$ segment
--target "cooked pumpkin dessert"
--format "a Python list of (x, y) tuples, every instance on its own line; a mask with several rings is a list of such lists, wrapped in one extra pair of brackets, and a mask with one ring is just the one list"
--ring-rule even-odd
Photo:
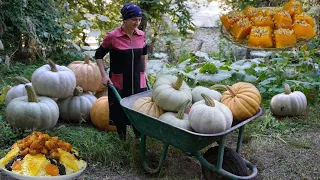
[(282, 10), (278, 12), (274, 15), (274, 19), (275, 25), (277, 29), (282, 28), (292, 28), (292, 20), (290, 15), (288, 11), (284, 10)]
[(225, 26), (226, 30), (230, 30), (232, 25), (240, 19), (245, 17), (245, 15), (241, 12), (231, 12), (227, 14), (222, 16), (221, 17), (220, 19), (223, 25)]
[(316, 33), (312, 26), (309, 24), (304, 20), (296, 20), (293, 25), (293, 29), (297, 38), (307, 39), (311, 38), (316, 35)]
[(315, 24), (312, 18), (309, 14), (302, 12), (304, 13), (299, 14), (295, 14), (293, 18), (293, 21), (300, 20), (304, 20), (313, 27), (315, 26)]
[(47, 134), (44, 134), (40, 132), (34, 132), (21, 140), (19, 140), (14, 144), (12, 145), (11, 150), (0, 161), (0, 166), (10, 171), (23, 175), (32, 176), (53, 176), (66, 175), (74, 173), (86, 167), (86, 162), (79, 157), (79, 152), (72, 148), (72, 145), (59, 139), (57, 136), (51, 137)]
[(234, 24), (231, 28), (231, 34), (238, 40), (245, 39), (249, 34), (251, 30), (252, 26), (252, 22), (247, 18), (242, 18)]
[(285, 29), (281, 28), (274, 31), (275, 44), (276, 48), (281, 48), (291, 46), (295, 44), (296, 44), (297, 40), (296, 39), (296, 35), (294, 34), (294, 30), (289, 29)]
[(248, 42), (248, 46), (264, 48), (272, 47), (273, 46), (272, 33), (272, 29), (268, 26), (253, 26), (249, 36)]

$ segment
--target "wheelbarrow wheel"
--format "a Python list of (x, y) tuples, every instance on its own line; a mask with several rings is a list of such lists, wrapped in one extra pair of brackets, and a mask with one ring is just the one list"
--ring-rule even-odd
[[(224, 150), (224, 154), (222, 166), (223, 169), (233, 174), (240, 176), (247, 176), (248, 174), (248, 169), (245, 163), (242, 159), (240, 155), (231, 149), (225, 146)], [(219, 146), (217, 146), (209, 149), (205, 152), (204, 157), (208, 162), (215, 166), (218, 158)], [(228, 179), (227, 177), (223, 176), (220, 174), (210, 170), (203, 165), (201, 164), (202, 173), (204, 177), (204, 179), (208, 180), (219, 179)]]

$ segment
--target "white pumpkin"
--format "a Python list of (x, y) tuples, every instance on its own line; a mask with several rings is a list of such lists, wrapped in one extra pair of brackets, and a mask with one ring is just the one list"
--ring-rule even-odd
[(33, 72), (31, 81), (33, 86), (35, 90), (38, 95), (51, 97), (56, 98), (66, 98), (73, 95), (73, 92), (76, 86), (76, 78), (74, 73), (68, 68), (64, 66), (55, 65), (51, 60), (48, 65), (44, 65), (37, 69)]
[(5, 100), (5, 104), (8, 105), (8, 104), (12, 99), (23, 96), (26, 96), (27, 94), (25, 87), (25, 85), (29, 85), (32, 86), (32, 83), (27, 79), (23, 77), (15, 77), (14, 80), (21, 84), (19, 84), (13, 87), (7, 92)]
[(179, 73), (178, 77), (167, 75), (162, 76), (157, 79), (153, 87), (153, 90), (152, 95), (154, 100), (158, 106), (159, 106), (166, 111), (177, 112), (183, 103), (187, 100), (192, 100), (192, 96), (190, 87), (184, 82), (182, 77)]
[(307, 101), (306, 97), (302, 92), (298, 91), (291, 92), (290, 87), (288, 84), (284, 84), (284, 93), (278, 94), (272, 97), (271, 101), (270, 102), (270, 109), (272, 113), (276, 116), (284, 117), (287, 116), (292, 116), (301, 115), (305, 110), (307, 106)]
[(213, 100), (205, 94), (201, 94), (204, 100), (199, 101), (194, 104), (193, 105), (189, 113), (189, 122), (193, 130), (199, 133), (208, 134), (213, 134), (223, 132), (230, 128), (232, 125), (233, 117), (232, 113), (229, 108), (225, 105), (215, 100)]
[(74, 91), (74, 95), (64, 99), (59, 99), (58, 98), (57, 103), (59, 107), (60, 115), (60, 119), (64, 120), (69, 122), (78, 123), (84, 120), (85, 121), (89, 121), (90, 119), (90, 111), (94, 102), (98, 99), (93, 95), (89, 93), (83, 93), (83, 89), (80, 86), (76, 87)]
[(50, 98), (46, 97), (36, 96), (32, 86), (26, 85), (25, 87), (27, 92), (27, 96), (18, 97), (9, 102), (8, 106), (6, 108), (6, 119), (9, 125), (13, 127), (24, 129), (48, 129), (53, 128), (56, 124), (58, 120), (59, 116), (59, 110), (58, 106), (55, 101)]
[(200, 95), (203, 93), (207, 95), (212, 99), (219, 101), (221, 100), (222, 94), (217, 91), (213, 90), (210, 89), (202, 86), (199, 86), (195, 87), (192, 91), (192, 102), (194, 103), (198, 101), (203, 100), (202, 96)]
[(184, 113), (187, 107), (190, 103), (192, 101), (188, 100), (181, 106), (181, 107), (178, 112), (179, 113), (167, 112), (165, 113), (160, 116), (159, 119), (167, 123), (180, 128), (188, 130), (192, 130), (191, 126), (190, 126), (188, 118), (188, 114)]

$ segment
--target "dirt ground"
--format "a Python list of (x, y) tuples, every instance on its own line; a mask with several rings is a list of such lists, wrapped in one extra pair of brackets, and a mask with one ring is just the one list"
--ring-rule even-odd
[[(306, 132), (293, 135), (288, 138), (283, 138), (284, 142), (276, 138), (263, 137), (257, 138), (243, 145), (243, 150), (241, 154), (243, 156), (258, 167), (258, 180), (273, 179), (281, 180), (320, 179), (320, 134), (319, 130), (316, 129)], [(100, 180), (104, 179), (109, 180), (139, 180), (156, 179), (167, 180), (177, 179), (182, 180), (203, 179), (201, 172), (201, 168), (200, 164), (196, 159), (185, 155), (175, 148), (170, 147), (164, 165), (160, 173), (156, 175), (150, 175), (144, 172), (144, 171), (140, 164), (133, 168), (129, 168), (128, 166), (118, 169), (116, 169), (89, 162), (89, 166), (81, 176), (76, 179), (78, 180)], [(236, 134), (227, 135), (227, 147), (235, 148)], [(160, 150), (157, 152), (150, 152), (147, 154), (149, 159), (155, 165), (158, 158)], [(13, 179), (1, 173), (0, 178), (2, 180), (13, 180)]]

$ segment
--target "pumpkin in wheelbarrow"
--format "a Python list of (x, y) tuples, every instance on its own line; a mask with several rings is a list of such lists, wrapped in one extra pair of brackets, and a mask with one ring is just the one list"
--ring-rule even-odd
[(90, 111), (90, 115), (92, 123), (98, 128), (102, 130), (106, 130), (111, 132), (115, 132), (117, 131), (116, 126), (108, 124), (110, 123), (109, 116), (109, 106), (108, 97), (106, 96), (102, 96), (104, 97), (101, 97), (94, 102)]
[(164, 112), (165, 111), (154, 102), (152, 97), (143, 97), (138, 99), (133, 103), (132, 108), (133, 109), (144, 114), (146, 114), (156, 118), (159, 118)]
[(190, 125), (195, 132), (206, 134), (213, 134), (223, 132), (230, 128), (233, 120), (232, 113), (228, 107), (221, 103), (217, 101), (212, 99), (208, 96), (205, 94), (201, 94), (204, 100), (199, 101), (192, 105), (191, 109), (189, 113), (189, 117), (188, 117)]
[(245, 82), (239, 82), (230, 86), (226, 86), (227, 90), (222, 95), (222, 97), (221, 102), (227, 106), (231, 111), (233, 115), (233, 119), (236, 121), (243, 121), (255, 115), (258, 111), (260, 106), (261, 100), (261, 95), (259, 91), (253, 84)]

